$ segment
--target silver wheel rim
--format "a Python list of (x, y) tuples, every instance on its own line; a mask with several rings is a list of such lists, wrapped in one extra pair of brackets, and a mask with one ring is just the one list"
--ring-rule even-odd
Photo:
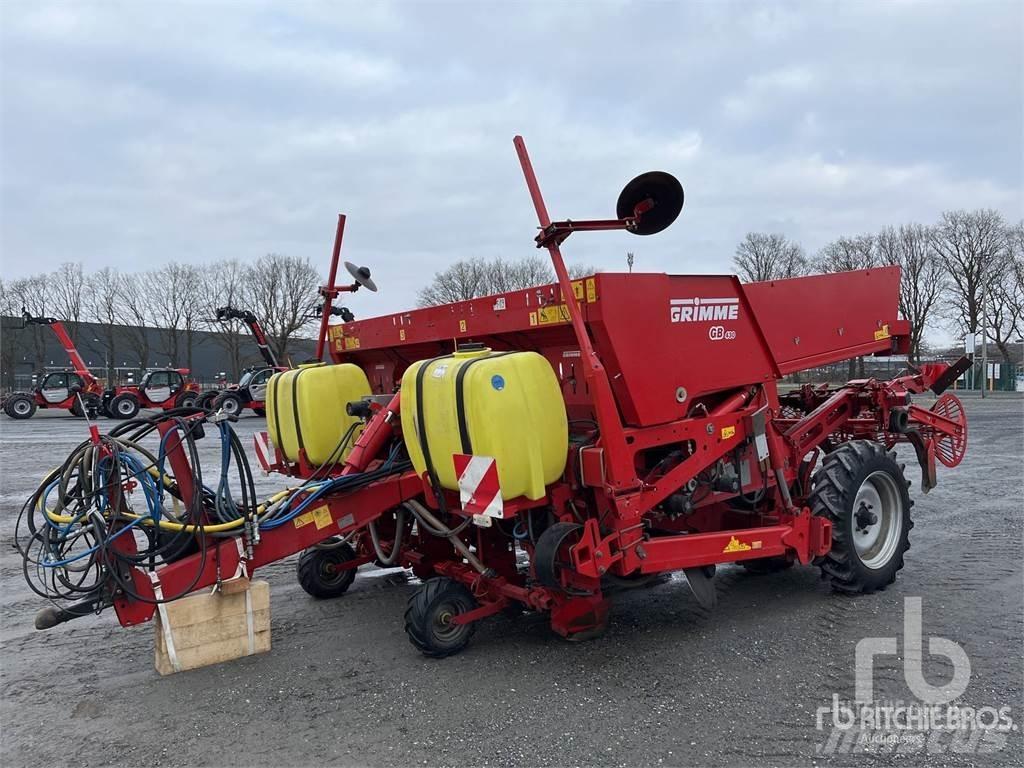
[(225, 398), (221, 405), (221, 410), (230, 415), (234, 415), (239, 410), (237, 401), (233, 398)]
[(30, 403), (24, 399), (20, 399), (15, 401), (13, 408), (14, 412), (20, 415), (24, 415), (30, 411)]
[(121, 400), (117, 405), (117, 409), (118, 413), (125, 416), (129, 416), (133, 413), (134, 409), (132, 402), (129, 400)]
[(866, 567), (875, 570), (885, 567), (896, 553), (901, 536), (903, 523), (902, 503), (898, 488), (892, 475), (883, 471), (877, 471), (870, 474), (861, 485), (854, 500), (853, 509), (853, 538), (858, 557)]

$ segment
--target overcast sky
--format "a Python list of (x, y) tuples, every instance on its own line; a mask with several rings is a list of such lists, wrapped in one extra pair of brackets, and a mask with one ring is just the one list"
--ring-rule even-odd
[(430, 275), (462, 257), (529, 255), (536, 222), (512, 146), (513, 134), (524, 134), (553, 217), (609, 217), (622, 184), (638, 172), (664, 168), (681, 178), (687, 204), (677, 224), (657, 237), (637, 238), (624, 233), (577, 234), (564, 247), (567, 260), (623, 270), (625, 251), (634, 250), (637, 270), (726, 273), (736, 244), (747, 230), (781, 231), (813, 251), (832, 238), (911, 220), (931, 222), (947, 207), (993, 207), (1016, 219), (1022, 208), (1022, 3), (810, 2), (793, 4), (723, 3), (466, 3), (50, 2), (3, 0), (0, 4), (0, 95), (2, 99), (2, 259), (5, 279), (50, 269), (67, 260), (134, 271), (176, 260), (197, 264), (224, 257), (252, 259), (270, 251), (307, 256), (326, 271), (337, 212), (349, 213), (344, 256), (371, 267), (382, 293), (356, 295), (349, 305), (362, 317), (406, 308)]

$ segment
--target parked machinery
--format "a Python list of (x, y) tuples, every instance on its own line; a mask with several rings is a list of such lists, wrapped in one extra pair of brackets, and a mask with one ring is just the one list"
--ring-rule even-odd
[(261, 366), (252, 366), (244, 370), (237, 384), (231, 384), (224, 388), (205, 392), (200, 397), (197, 404), (204, 409), (218, 409), (234, 417), (248, 407), (261, 417), (266, 414), (265, 403), (268, 383), (273, 373), (287, 371), (288, 368), (279, 364), (262, 327), (255, 315), (249, 310), (242, 310), (229, 306), (217, 308), (215, 317), (218, 322), (228, 322), (235, 319), (243, 321), (248, 327), (256, 343), (265, 364)]
[[(160, 466), (174, 469), (152, 481), (167, 494), (190, 501), (179, 514), (153, 503), (148, 514), (123, 512), (116, 503), (121, 478), (105, 475), (107, 505), (95, 541), (73, 538), (82, 500), (59, 495), (93, 464), (65, 462), (25, 504), (19, 544), (27, 559), (52, 577), (36, 591), (73, 604), (41, 612), (36, 626), (45, 627), (112, 604), (122, 625), (148, 621), (159, 603), (297, 553), (299, 583), (315, 598), (343, 595), (362, 564), (409, 568), (421, 579), (404, 616), (409, 642), (428, 656), (447, 656), (467, 646), (477, 621), (510, 608), (546, 613), (555, 632), (577, 640), (600, 633), (608, 617), (607, 584), (681, 570), (698, 601), (713, 605), (715, 565), (736, 562), (758, 572), (815, 563), (837, 592), (859, 595), (887, 587), (902, 567), (912, 524), (909, 484), (891, 448), (909, 442), (921, 467), (924, 493), (936, 484), (936, 462), (956, 467), (966, 452), (967, 420), (959, 400), (944, 391), (969, 363), (912, 367), (892, 380), (860, 379), (835, 388), (807, 385), (783, 393), (778, 383), (785, 374), (857, 356), (903, 354), (909, 345), (909, 323), (898, 318), (898, 267), (744, 284), (734, 277), (603, 273), (571, 282), (559, 248), (574, 231), (617, 230), (649, 236), (671, 225), (683, 206), (683, 189), (668, 173), (644, 173), (623, 189), (614, 219), (551, 221), (522, 139), (514, 142), (541, 228), (535, 243), (550, 252), (557, 284), (328, 327), (345, 219), (339, 217), (320, 339), (336, 364), (275, 376), (271, 388), (280, 388), (282, 415), (255, 443), (263, 467), (299, 478), (301, 484), (258, 505), (243, 499), (229, 503), (198, 484), (192, 443), (207, 414), (160, 422)], [(125, 526), (157, 527), (180, 547), (145, 545), (116, 533)], [(129, 467), (133, 441), (118, 434), (95, 439), (92, 450), (114, 454)], [(93, 581), (84, 586), (61, 568), (86, 545)], [(930, 409), (912, 401), (930, 389), (938, 398)], [(225, 447), (235, 445), (226, 421), (217, 421)], [(328, 397), (332, 411), (317, 408)]]
[(32, 325), (46, 325), (54, 332), (71, 361), (72, 368), (48, 373), (40, 378), (36, 387), (32, 392), (15, 392), (4, 398), (0, 406), (9, 418), (22, 420), (32, 417), (38, 408), (67, 410), (76, 416), (88, 415), (94, 417), (100, 408), (103, 389), (99, 381), (89, 370), (62, 322), (52, 317), (34, 317), (23, 307), (22, 314), (22, 328)]
[(199, 385), (189, 379), (189, 368), (161, 368), (146, 371), (138, 385), (128, 385), (109, 387), (103, 392), (102, 398), (101, 411), (111, 418), (120, 419), (132, 419), (142, 408), (167, 410), (177, 408), (191, 408), (196, 405), (200, 392)]

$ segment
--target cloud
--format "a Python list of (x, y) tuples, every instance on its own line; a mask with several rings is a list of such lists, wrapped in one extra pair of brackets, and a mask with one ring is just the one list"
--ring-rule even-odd
[(358, 10), (334, 3), (251, 3), (242, 14), (234, 2), (140, 4), (105, 2), (6, 4), (0, 29), (0, 239), (4, 276), (20, 276), (80, 258), (88, 270), (108, 265), (141, 270), (171, 261), (204, 262), (228, 256), (251, 259), (271, 250), (307, 256), (326, 267), (336, 214), (347, 212), (346, 255), (372, 266), (383, 291), (355, 298), (363, 315), (407, 308), (424, 281), (459, 257), (532, 254), (536, 221), (510, 140), (524, 134), (553, 216), (578, 218), (611, 215), (620, 186), (639, 172), (661, 167), (678, 175), (686, 188), (686, 207), (678, 223), (660, 236), (638, 240), (624, 233), (577, 234), (566, 245), (567, 260), (620, 269), (627, 249), (636, 253), (638, 269), (726, 273), (735, 244), (750, 229), (780, 230), (814, 250), (832, 238), (907, 220), (933, 221), (944, 208), (992, 206), (1015, 218), (1021, 210), (1021, 5), (991, 3), (982, 15), (967, 7), (860, 2), (835, 10), (810, 4), (595, 4), (584, 15), (572, 4), (480, 5), (374, 3)]

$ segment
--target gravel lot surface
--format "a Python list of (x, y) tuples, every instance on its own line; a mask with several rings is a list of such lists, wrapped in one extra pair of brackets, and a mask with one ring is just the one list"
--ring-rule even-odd
[[(967, 400), (971, 436), (966, 460), (955, 470), (940, 468), (939, 487), (925, 497), (917, 488), (919, 471), (906, 453), (916, 521), (904, 572), (886, 592), (851, 599), (832, 594), (811, 566), (758, 577), (733, 566), (718, 570), (719, 605), (711, 612), (698, 607), (681, 578), (617, 595), (608, 634), (589, 643), (569, 644), (553, 636), (541, 616), (483, 621), (467, 651), (443, 661), (426, 660), (411, 647), (402, 630), (402, 612), (416, 581), (402, 572), (363, 569), (348, 595), (333, 601), (313, 601), (296, 584), (293, 558), (260, 571), (272, 584), (273, 646), (271, 653), (162, 679), (153, 669), (153, 626), (122, 630), (111, 611), (36, 633), (31, 620), (43, 603), (22, 582), (20, 557), (9, 547), (18, 510), (39, 477), (85, 436), (83, 422), (43, 412), (28, 422), (0, 422), (0, 628), (2, 675), (0, 764), (13, 765), (755, 765), (1022, 765), (1024, 716), (1022, 642), (1024, 635), (1022, 399)], [(1017, 727), (995, 752), (990, 742), (940, 740), (934, 755), (922, 744), (903, 743), (898, 754), (866, 750), (828, 753), (829, 715), (824, 730), (816, 729), (816, 710), (854, 695), (854, 645), (865, 637), (901, 637), (905, 596), (923, 600), (923, 632), (960, 643), (971, 661), (971, 679), (962, 701), (974, 707), (1009, 707)], [(875, 699), (913, 700), (904, 676), (901, 654), (876, 661)], [(922, 671), (933, 685), (951, 677), (950, 663), (926, 651)], [(237, 424), (246, 444), (264, 420), (250, 416)], [(262, 478), (261, 492), (283, 486), (277, 478)], [(215, 467), (211, 439), (204, 456)]]

